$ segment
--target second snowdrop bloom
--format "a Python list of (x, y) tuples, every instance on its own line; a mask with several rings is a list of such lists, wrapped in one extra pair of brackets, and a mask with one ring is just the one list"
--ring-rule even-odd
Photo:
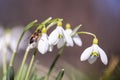
[(87, 61), (91, 64), (94, 63), (99, 56), (100, 56), (101, 60), (103, 64), (107, 65), (108, 61), (107, 56), (103, 49), (98, 46), (98, 39), (96, 38), (94, 38), (93, 43), (93, 45), (84, 50), (84, 51), (81, 55), (80, 60), (82, 61), (89, 60)]
[(49, 49), (48, 34), (47, 36), (46, 31), (48, 30), (44, 27), (42, 30), (42, 35), (39, 41), (38, 42), (38, 49), (41, 54), (45, 54)]
[[(14, 27), (14, 28), (10, 30), (11, 29), (9, 29), (4, 30), (3, 28), (3, 33), (1, 33), (1, 35), (0, 40), (4, 42), (0, 42), (2, 44), (3, 44), (9, 48), (7, 49), (11, 49), (9, 50), (14, 51), (17, 45), (18, 40), (20, 35), (21, 35), (23, 29), (24, 28), (20, 26), (18, 27)], [(22, 39), (20, 45), (19, 44), (19, 49), (25, 49), (25, 47), (27, 44), (25, 41), (26, 37), (28, 37), (29, 32), (27, 32)], [(1, 49), (5, 47), (0, 46), (1, 48)]]
[(2, 34), (3, 34), (0, 38), (0, 66), (2, 64), (2, 60), (3, 62), (5, 58), (7, 62), (10, 60), (11, 54), (12, 53), (11, 50), (8, 49), (9, 45), (10, 40), (9, 42), (10, 38), (10, 36), (9, 32), (6, 31), (4, 35), (4, 31)]
[[(82, 42), (81, 39), (77, 33), (73, 36), (71, 35), (73, 31), (72, 32), (71, 25), (70, 24), (66, 24), (66, 30), (65, 30), (67, 34), (71, 36), (75, 44), (79, 46), (82, 46)], [(69, 44), (66, 45), (69, 46)]]
[(50, 35), (49, 36), (49, 43), (52, 45), (56, 45), (57, 43), (57, 48), (61, 48), (64, 44), (65, 42), (71, 46), (73, 46), (73, 42), (71, 36), (66, 33), (62, 26), (62, 22), (58, 22), (56, 29), (52, 31)]

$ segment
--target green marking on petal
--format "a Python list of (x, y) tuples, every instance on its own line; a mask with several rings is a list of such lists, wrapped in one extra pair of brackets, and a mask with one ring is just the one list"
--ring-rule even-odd
[(61, 34), (60, 33), (58, 37), (59, 39), (63, 38), (63, 35)]
[(96, 57), (100, 56), (99, 55), (98, 52), (92, 52), (91, 56), (92, 55)]

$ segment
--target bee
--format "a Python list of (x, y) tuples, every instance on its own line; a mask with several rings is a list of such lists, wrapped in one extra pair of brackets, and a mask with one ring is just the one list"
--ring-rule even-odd
[(41, 30), (39, 29), (37, 30), (32, 34), (30, 38), (30, 42), (29, 43), (31, 44), (35, 42), (36, 44), (37, 42), (41, 37)]

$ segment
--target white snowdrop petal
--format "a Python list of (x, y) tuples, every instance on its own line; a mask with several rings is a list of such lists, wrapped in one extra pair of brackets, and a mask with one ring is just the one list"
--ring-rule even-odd
[(73, 38), (73, 42), (74, 41), (76, 45), (81, 46), (82, 46), (82, 42), (81, 39), (77, 33)]
[(4, 47), (5, 49), (5, 40), (4, 42), (5, 39), (3, 35), (0, 40), (0, 52)]
[[(13, 51), (15, 49), (19, 38), (23, 30), (23, 26), (19, 26), (12, 28), (12, 30), (10, 31), (11, 37), (10, 35), (11, 39), (10, 37), (11, 40), (9, 44), (10, 44), (10, 46), (12, 49)], [(19, 49), (25, 49), (26, 46), (27, 48), (27, 44), (28, 44), (26, 40), (29, 36), (28, 36), (30, 33), (28, 30), (23, 37), (19, 45)], [(35, 44), (34, 42), (31, 46), (32, 49), (32, 45), (34, 48)]]
[(71, 29), (66, 29), (65, 32), (69, 35), (71, 35), (72, 31)]
[[(71, 36), (72, 30), (73, 29), (66, 29), (65, 32), (69, 35)], [(66, 45), (66, 46), (70, 46), (67, 42)]]
[(65, 42), (64, 38), (60, 39), (59, 40), (59, 41), (57, 45), (57, 47), (58, 49), (62, 47), (65, 43)]
[(46, 46), (48, 45), (45, 43), (43, 43), (45, 42), (40, 40), (38, 44), (38, 49), (41, 54), (45, 54), (47, 51), (46, 47), (47, 48)]
[(97, 57), (93, 56), (90, 56), (90, 58), (88, 60), (89, 63), (92, 64), (97, 60)]
[(106, 54), (103, 49), (98, 46), (98, 50), (100, 55), (101, 60), (103, 63), (103, 64), (107, 65), (108, 63), (108, 59)]
[[(0, 67), (2, 65), (2, 61), (3, 59), (1, 58), (5, 58), (2, 56), (6, 56), (6, 61), (9, 62), (11, 57), (11, 53), (13, 53), (5, 47), (4, 47), (2, 51), (0, 51)], [(4, 54), (4, 52), (5, 52), (5, 53)]]
[(93, 52), (98, 52), (98, 45), (97, 44), (93, 44)]
[(5, 36), (5, 43), (8, 45), (12, 45), (10, 44), (12, 40), (12, 35), (10, 33), (6, 33)]
[(17, 41), (13, 40), (12, 40), (10, 44), (10, 46), (13, 52), (13, 49), (14, 51), (17, 45)]
[(14, 27), (11, 31), (11, 35), (14, 37), (19, 38), (19, 37), (21, 34), (23, 30), (23, 26), (18, 26)]
[(65, 29), (62, 29), (65, 39), (68, 45), (69, 44), (72, 48), (74, 46), (73, 41), (70, 35), (67, 34), (64, 30)]
[(48, 38), (49, 38), (49, 41), (50, 45), (56, 45), (58, 41), (58, 37), (59, 33), (58, 32), (58, 28), (57, 28), (51, 32)]
[(38, 43), (38, 49), (41, 54), (45, 54), (48, 50), (49, 46), (47, 39), (47, 37), (46, 36), (42, 36)]
[(93, 49), (92, 46), (87, 48), (86, 48), (81, 55), (80, 60), (83, 61), (87, 60), (89, 58), (91, 54)]

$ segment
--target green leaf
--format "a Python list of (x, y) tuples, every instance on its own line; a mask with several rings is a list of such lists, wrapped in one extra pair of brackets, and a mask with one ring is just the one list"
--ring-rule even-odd
[(33, 21), (26, 26), (25, 27), (23, 30), (23, 32), (22, 32), (17, 44), (16, 48), (13, 53), (11, 58), (9, 66), (11, 66), (9, 67), (13, 66), (15, 57), (16, 55), (16, 53), (18, 49), (20, 43), (26, 31), (33, 27), (33, 25), (38, 21), (36, 20)]
[[(72, 65), (67, 62), (63, 60), (62, 63), (62, 67), (63, 65), (65, 70), (66, 70), (65, 74), (67, 75), (67, 80), (97, 80), (95, 79), (90, 79), (92, 78), (84, 73), (85, 72), (80, 71), (80, 69), (78, 69)], [(60, 66), (61, 66), (61, 65), (60, 64)]]
[(25, 64), (23, 68), (22, 75), (21, 76), (21, 80), (24, 80), (26, 76), (28, 66)]
[(74, 28), (72, 33), (71, 36), (74, 36), (80, 28), (82, 25), (81, 24), (79, 25)]
[[(120, 80), (120, 79), (116, 79), (119, 78), (120, 78), (118, 73), (118, 77), (116, 73), (117, 68), (119, 65), (119, 57), (115, 56), (112, 56), (112, 57), (109, 63), (108, 67), (105, 71), (102, 77), (101, 76), (101, 80)], [(113, 77), (117, 78), (115, 79), (110, 79)]]
[(48, 80), (50, 75), (53, 70), (55, 66), (55, 65), (62, 54), (65, 47), (65, 43), (64, 46), (59, 50), (52, 63), (47, 74), (44, 79), (44, 80)]
[(38, 61), (35, 61), (35, 62), (32, 68), (30, 75), (30, 79), (32, 79), (37, 71)]
[(62, 69), (57, 76), (55, 80), (62, 80), (64, 73), (64, 69)]
[(33, 25), (38, 21), (36, 20), (35, 20), (31, 22), (26, 26), (25, 27), (23, 31), (25, 32), (31, 28), (33, 27)]
[(12, 65), (11, 67), (9, 67), (7, 74), (7, 80), (14, 80), (14, 69)]

